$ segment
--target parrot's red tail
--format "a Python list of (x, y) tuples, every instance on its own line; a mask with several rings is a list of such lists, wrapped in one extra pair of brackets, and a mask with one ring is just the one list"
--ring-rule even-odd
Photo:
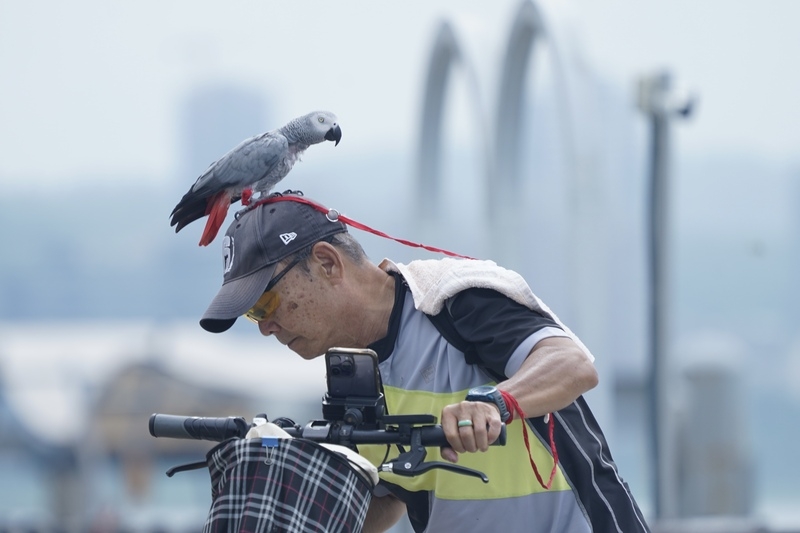
[(208, 218), (199, 243), (200, 246), (206, 246), (212, 242), (216, 236), (224, 221), (230, 204), (231, 197), (227, 192), (223, 191), (215, 195), (208, 199), (206, 210)]

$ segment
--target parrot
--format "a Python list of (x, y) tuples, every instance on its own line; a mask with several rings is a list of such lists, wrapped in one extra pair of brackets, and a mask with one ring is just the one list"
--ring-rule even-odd
[(342, 134), (336, 115), (327, 111), (316, 111), (296, 118), (279, 128), (246, 139), (210, 165), (200, 176), (171, 212), (170, 226), (175, 226), (176, 233), (192, 222), (209, 215), (198, 245), (206, 246), (213, 241), (224, 221), (230, 205), (240, 199), (244, 207), (250, 204), (254, 191), (265, 197), (275, 185), (286, 176), (307, 148), (325, 141), (335, 141), (335, 147), (340, 142)]

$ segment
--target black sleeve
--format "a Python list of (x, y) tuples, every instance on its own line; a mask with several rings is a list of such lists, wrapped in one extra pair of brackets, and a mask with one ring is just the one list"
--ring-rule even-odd
[(516, 302), (496, 291), (489, 289), (474, 288), (463, 291), (452, 298), (449, 307), (455, 329), (469, 344), (468, 362), (481, 364), (497, 375), (504, 375), (506, 364), (517, 347), (532, 334), (545, 327), (561, 328), (553, 320)]

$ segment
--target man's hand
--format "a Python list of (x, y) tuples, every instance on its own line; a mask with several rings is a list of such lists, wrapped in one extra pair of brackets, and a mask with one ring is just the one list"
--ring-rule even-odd
[(449, 405), (442, 410), (441, 424), (450, 446), (441, 449), (442, 458), (455, 464), (458, 460), (458, 453), (473, 452), (480, 451), (485, 452), (491, 444), (499, 437), (502, 425), (499, 409), (493, 403), (464, 401)]

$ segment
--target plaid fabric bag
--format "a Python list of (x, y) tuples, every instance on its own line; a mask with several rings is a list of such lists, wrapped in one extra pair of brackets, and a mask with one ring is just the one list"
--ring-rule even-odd
[(310, 532), (329, 533), (361, 532), (370, 500), (373, 487), (344, 457), (311, 441), (300, 439), (235, 439), (221, 443), (210, 451), (207, 456), (212, 485), (212, 505), (202, 533)]

